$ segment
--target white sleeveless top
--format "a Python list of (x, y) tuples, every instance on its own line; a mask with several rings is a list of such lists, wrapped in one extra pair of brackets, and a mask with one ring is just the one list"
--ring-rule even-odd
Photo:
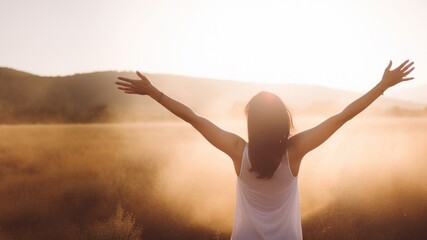
[(292, 175), (287, 152), (284, 155), (278, 168), (270, 179), (258, 179), (256, 171), (250, 172), (251, 167), (248, 155), (248, 145), (246, 145), (243, 153), (240, 174), (237, 180), (236, 207), (232, 234), (231, 239), (234, 240), (302, 240), (302, 233), (300, 213), (298, 185), (298, 178)]

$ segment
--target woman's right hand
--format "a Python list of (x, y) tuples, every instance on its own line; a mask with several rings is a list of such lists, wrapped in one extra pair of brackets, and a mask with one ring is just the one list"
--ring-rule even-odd
[(382, 79), (379, 85), (380, 85), (383, 90), (384, 90), (397, 84), (404, 81), (408, 81), (414, 79), (414, 77), (406, 77), (416, 68), (414, 67), (410, 67), (415, 63), (413, 62), (409, 62), (409, 60), (407, 60), (393, 70), (390, 70), (390, 69), (392, 65), (391, 59), (389, 64), (386, 68), (383, 75)]
[(136, 80), (123, 77), (118, 77), (118, 81), (114, 84), (118, 85), (118, 89), (123, 91), (128, 94), (150, 95), (151, 96), (155, 95), (157, 90), (150, 82), (147, 78), (138, 71), (136, 73), (140, 79)]

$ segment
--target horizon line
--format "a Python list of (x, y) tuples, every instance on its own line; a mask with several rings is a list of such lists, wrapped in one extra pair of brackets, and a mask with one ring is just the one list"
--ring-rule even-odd
[[(362, 93), (362, 91), (346, 89), (327, 85), (319, 84), (314, 84), (291, 82), (285, 82), (281, 83), (275, 82), (263, 82), (246, 80), (238, 79), (218, 78), (207, 76), (188, 75), (164, 72), (151, 72), (139, 71), (144, 74), (151, 75), (168, 75), (178, 77), (184, 77), (188, 78), (208, 80), (217, 81), (224, 81), (241, 83), (245, 83), (265, 85), (295, 85), (304, 86), (321, 87), (326, 88), (343, 91), (351, 93)], [(77, 72), (65, 74), (53, 74), (49, 75), (41, 74), (13, 67), (2, 65), (0, 68), (7, 69), (32, 75), (39, 77), (51, 77), (58, 78), (97, 73), (113, 72), (122, 73), (136, 73), (137, 70), (122, 70), (114, 69), (116, 70), (109, 69)]]

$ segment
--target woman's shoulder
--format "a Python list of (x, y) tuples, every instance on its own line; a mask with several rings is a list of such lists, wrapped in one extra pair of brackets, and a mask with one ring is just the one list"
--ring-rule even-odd
[(288, 159), (293, 176), (297, 176), (299, 171), (300, 164), (303, 156), (300, 155), (297, 148), (298, 142), (298, 138), (294, 135), (288, 139), (287, 148), (286, 150), (288, 154)]

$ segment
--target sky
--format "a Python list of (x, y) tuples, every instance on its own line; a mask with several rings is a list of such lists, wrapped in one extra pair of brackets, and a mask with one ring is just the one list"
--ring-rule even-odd
[(44, 76), (54, 76), (105, 70), (132, 71), (138, 70), (149, 73), (162, 73), (230, 80), (258, 82), (312, 84), (356, 91), (364, 91), (375, 85), (381, 78), (384, 69), (390, 59), (396, 64), (408, 59), (415, 61), (417, 67), (413, 74), (417, 80), (404, 85), (408, 88), (427, 83), (427, 1), (423, 0), (281, 0), (113, 0), (0, 0), (0, 66), (13, 68)]

